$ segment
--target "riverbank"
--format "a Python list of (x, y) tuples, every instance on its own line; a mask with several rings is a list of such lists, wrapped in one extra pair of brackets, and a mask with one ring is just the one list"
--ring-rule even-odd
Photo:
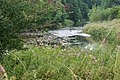
[(41, 46), (49, 46), (49, 45), (53, 46), (60, 45), (65, 46), (78, 45), (83, 47), (88, 46), (90, 47), (90, 43), (91, 45), (94, 43), (92, 43), (87, 39), (91, 37), (91, 35), (84, 33), (83, 32), (83, 27), (65, 27), (67, 28), (62, 28), (55, 30), (50, 30), (47, 32), (43, 32), (39, 31), (35, 32), (28, 32), (22, 33), (23, 38), (24, 36), (24, 41), (26, 45)]
[(106, 42), (112, 44), (118, 44), (119, 46), (120, 42), (120, 20), (119, 19), (115, 19), (111, 21), (96, 22), (90, 23), (84, 26), (84, 32), (85, 32), (92, 35), (92, 39), (95, 41), (100, 42)]

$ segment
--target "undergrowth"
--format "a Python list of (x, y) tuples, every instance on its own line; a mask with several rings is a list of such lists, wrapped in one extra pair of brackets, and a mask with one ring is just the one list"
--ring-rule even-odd
[(25, 50), (19, 50), (21, 51), (14, 50), (8, 53), (1, 62), (1, 63), (4, 67), (9, 78), (9, 79), (11, 78), (13, 80), (88, 80), (86, 79), (93, 80), (119, 80), (120, 78), (120, 55), (120, 50), (116, 48), (112, 49), (114, 48), (110, 46), (107, 46), (107, 49), (105, 46), (101, 48), (98, 51), (98, 47), (97, 49), (93, 51), (87, 50), (81, 50), (81, 48), (75, 47), (68, 47), (62, 50), (60, 46), (53, 48), (49, 46), (47, 47), (36, 47), (32, 46)]
[(120, 33), (119, 35), (120, 31), (120, 20), (119, 19), (115, 19), (111, 21), (96, 22), (90, 23), (84, 26), (84, 32), (85, 32), (92, 35), (92, 40), (96, 42), (100, 42), (104, 41), (106, 43), (119, 45), (120, 43)]

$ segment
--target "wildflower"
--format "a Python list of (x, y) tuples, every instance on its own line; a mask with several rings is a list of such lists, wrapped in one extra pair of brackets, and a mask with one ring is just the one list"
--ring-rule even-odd
[(96, 57), (92, 55), (90, 55), (90, 58), (94, 60), (96, 59)]
[(1, 64), (0, 66), (0, 80), (2, 79), (7, 80), (8, 80), (7, 75), (3, 66)]
[(11, 80), (16, 80), (16, 77), (15, 76), (11, 76), (10, 79)]
[(32, 50), (33, 53), (36, 51)]
[(0, 72), (5, 72), (5, 71), (2, 65), (0, 65)]
[(117, 46), (118, 49), (120, 49), (120, 46)]
[(91, 59), (93, 64), (95, 64), (97, 61), (96, 57), (92, 55), (90, 55), (90, 59)]

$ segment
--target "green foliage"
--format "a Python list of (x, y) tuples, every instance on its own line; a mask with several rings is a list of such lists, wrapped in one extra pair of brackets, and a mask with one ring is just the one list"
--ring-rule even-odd
[(89, 9), (93, 9), (91, 8), (95, 5), (99, 5), (98, 6), (101, 4), (101, 0), (82, 0), (83, 2), (87, 4)]
[(120, 18), (120, 6), (114, 6), (113, 8), (117, 10), (118, 11), (117, 16), (117, 18)]
[(0, 53), (4, 51), (5, 50), (10, 50), (16, 48), (17, 48), (17, 49), (21, 47), (21, 45), (22, 45), (20, 36), (17, 35), (21, 32), (20, 31), (28, 27), (29, 26), (29, 22), (32, 20), (28, 20), (28, 18), (26, 17), (30, 16), (26, 13), (29, 13), (31, 8), (30, 4), (26, 3), (28, 2), (23, 1), (19, 2), (19, 0), (12, 1), (10, 0), (11, 1), (5, 0), (1, 0), (0, 3), (0, 33), (1, 31), (0, 38)]
[(44, 1), (40, 1), (37, 3), (36, 4), (37, 7), (35, 12), (34, 21), (36, 22), (33, 22), (37, 24), (35, 25), (39, 27), (38, 28), (42, 29), (48, 27), (52, 28), (52, 27), (56, 26), (60, 23), (62, 23), (62, 20), (63, 22), (66, 17), (65, 14), (63, 7), (63, 6), (60, 1), (61, 0), (57, 0), (59, 1), (55, 1), (54, 3), (49, 3)]
[(88, 14), (90, 21), (100, 21), (107, 20), (111, 20), (117, 17), (117, 15), (119, 15), (118, 11), (120, 10), (117, 6), (120, 5), (120, 2), (117, 0), (101, 0), (100, 3), (100, 5), (97, 4), (93, 6), (91, 10), (90, 10)]
[(101, 42), (105, 40), (107, 40), (104, 42), (111, 44), (118, 44), (117, 34), (116, 33), (114, 29), (111, 31), (109, 29), (102, 27), (100, 28), (98, 28), (89, 30), (89, 32), (88, 33), (92, 35), (93, 40), (95, 40), (97, 42)]
[(89, 12), (89, 8), (87, 4), (81, 1), (79, 1), (79, 4), (80, 10), (82, 14), (82, 19), (86, 19), (87, 21), (88, 17), (87, 13)]
[(35, 3), (29, 1), (21, 0), (0, 0), (0, 33), (1, 31), (0, 38), (0, 53), (5, 51), (3, 50), (7, 50), (18, 49), (22, 46), (22, 40), (20, 34), (20, 32), (24, 31), (26, 29), (31, 29), (38, 28), (42, 29), (46, 27), (52, 27), (54, 25), (58, 25), (58, 23), (64, 21), (64, 15), (63, 11), (64, 11), (61, 3), (60, 0), (56, 1), (54, 4), (50, 3), (47, 2), (42, 0), (38, 1)]
[(70, 16), (67, 18), (73, 21), (74, 21), (74, 25), (76, 25), (79, 21), (80, 23), (81, 18), (82, 20), (82, 15), (79, 5), (78, 0), (66, 0), (67, 5), (68, 3), (69, 9), (67, 11), (68, 15)]
[(117, 18), (120, 18), (120, 9), (118, 12)]
[[(119, 6), (120, 5), (120, 1), (118, 0), (62, 0), (62, 3), (65, 4), (63, 5), (67, 7), (66, 12), (68, 13), (69, 17), (68, 19), (72, 20), (73, 22), (74, 20), (75, 25), (76, 25), (81, 22), (82, 22), (83, 18), (84, 19), (88, 20), (89, 17), (91, 21), (91, 17), (94, 21), (98, 20), (97, 21), (101, 20), (99, 21), (104, 20), (110, 20), (116, 17), (117, 11), (117, 10), (112, 7), (117, 6)], [(97, 8), (94, 7), (96, 6)], [(90, 9), (90, 13), (89, 11)], [(88, 14), (89, 12), (89, 16)]]
[(101, 0), (101, 6), (106, 8), (116, 6), (120, 5), (120, 1), (118, 0)]
[(111, 20), (115, 18), (116, 18), (117, 14), (117, 11), (119, 10), (112, 8), (106, 8), (106, 9), (102, 7), (96, 7), (94, 6), (89, 12), (88, 14), (89, 16), (90, 21), (100, 21), (107, 20)]
[(65, 19), (63, 23), (64, 26), (68, 26), (69, 27), (74, 25), (74, 22), (71, 20)]
[[(87, 14), (89, 11), (89, 6), (88, 5), (89, 1), (79, 0), (64, 0), (62, 1), (65, 6), (67, 6), (66, 12), (66, 14), (67, 12), (69, 17), (67, 18), (73, 21), (74, 21), (74, 25), (76, 26), (80, 23), (81, 23), (83, 19), (87, 19), (86, 20), (88, 19), (88, 15)], [(88, 2), (88, 3), (87, 4), (87, 2)]]
[(103, 80), (110, 79), (112, 80), (116, 78), (120, 79), (120, 77), (117, 75), (120, 75), (120, 66), (119, 68), (120, 62), (119, 64), (120, 60), (119, 57), (120, 57), (118, 48), (113, 50), (113, 47), (107, 46), (108, 48), (105, 47), (99, 50), (89, 51), (83, 51), (79, 48), (67, 48), (63, 50), (62, 51), (60, 47), (52, 48), (50, 46), (48, 47), (30, 47), (28, 50), (12, 51), (9, 53), (11, 55), (6, 55), (6, 57), (1, 62), (3, 63), (1, 63), (5, 68), (9, 78), (13, 78), (12, 77), (16, 78), (16, 80), (28, 80), (45, 79), (53, 80), (51, 79), (60, 80), (71, 80), (77, 79), (75, 80), (85, 79), (96, 80), (100, 79)]
[(114, 20), (110, 21), (107, 21), (95, 23), (94, 22), (86, 25), (85, 24), (84, 31), (85, 32), (92, 35), (92, 39), (96, 42), (102, 42), (112, 44), (119, 45), (120, 41), (118, 37), (118, 32), (120, 31), (119, 26), (120, 26), (119, 21), (120, 20)]

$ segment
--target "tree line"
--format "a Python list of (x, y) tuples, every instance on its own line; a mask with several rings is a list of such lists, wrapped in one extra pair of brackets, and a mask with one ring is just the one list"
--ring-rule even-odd
[[(96, 18), (101, 17), (103, 17), (106, 19), (108, 17), (104, 17), (105, 14), (107, 16), (111, 15), (114, 19), (114, 16), (116, 16), (119, 14), (117, 13), (119, 10), (120, 1), (118, 0), (62, 0), (62, 2), (63, 4), (68, 6), (69, 9), (66, 10), (66, 13), (70, 16), (67, 18), (73, 21), (74, 21), (74, 25), (76, 25), (80, 23), (81, 21), (85, 21), (92, 20), (90, 21), (96, 21), (96, 19), (94, 20), (94, 16), (96, 16)], [(116, 5), (117, 7), (117, 8), (115, 7)], [(97, 15), (98, 14), (100, 15)]]

